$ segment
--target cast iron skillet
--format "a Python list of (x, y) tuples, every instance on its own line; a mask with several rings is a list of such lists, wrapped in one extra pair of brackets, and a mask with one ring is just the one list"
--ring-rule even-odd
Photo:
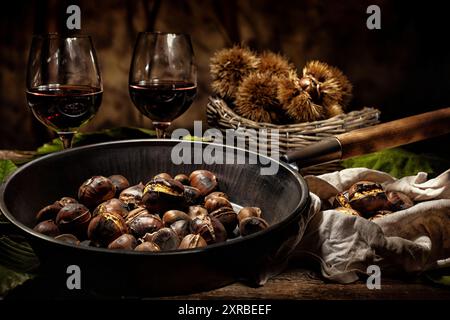
[[(173, 146), (180, 143), (187, 147), (199, 146), (204, 149), (208, 144), (194, 142), (167, 140), (131, 140), (92, 145), (56, 153), (35, 160), (18, 169), (2, 187), (0, 206), (6, 217), (26, 236), (39, 258), (43, 275), (58, 286), (61, 291), (66, 293), (67, 267), (74, 264), (80, 267), (82, 288), (77, 294), (97, 293), (110, 295), (153, 296), (181, 294), (209, 290), (243, 279), (255, 284), (262, 280), (269, 267), (285, 262), (290, 249), (285, 243), (299, 235), (301, 220), (306, 216), (310, 201), (307, 185), (298, 173), (283, 163), (278, 163), (280, 169), (276, 175), (260, 176), (261, 164), (212, 164), (191, 164), (173, 165), (170, 157)], [(133, 184), (146, 181), (159, 172), (188, 173), (199, 168), (211, 170), (218, 177), (220, 189), (228, 193), (234, 203), (244, 206), (260, 206), (270, 226), (266, 231), (201, 249), (154, 253), (142, 253), (101, 249), (65, 244), (33, 231), (35, 213), (44, 206), (64, 196), (75, 196), (79, 185), (90, 176), (101, 175), (124, 174)], [(225, 152), (248, 160), (249, 152), (235, 148), (223, 146)], [(274, 160), (260, 156), (271, 164)]]

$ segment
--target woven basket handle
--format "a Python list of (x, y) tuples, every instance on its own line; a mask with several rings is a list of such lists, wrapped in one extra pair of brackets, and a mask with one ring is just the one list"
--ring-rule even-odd
[(294, 151), (282, 156), (282, 160), (289, 162), (297, 162), (299, 167), (304, 167), (327, 162), (334, 160), (344, 159), (406, 144), (423, 140), (445, 134), (450, 133), (450, 108), (446, 108), (437, 110), (369, 127), (355, 130), (316, 143), (299, 150)]

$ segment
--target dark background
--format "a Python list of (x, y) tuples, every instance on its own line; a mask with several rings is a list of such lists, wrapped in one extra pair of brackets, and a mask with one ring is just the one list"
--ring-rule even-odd
[[(174, 127), (190, 127), (195, 119), (205, 120), (205, 109), (207, 98), (210, 93), (209, 59), (215, 50), (237, 43), (244, 43), (258, 50), (268, 49), (286, 54), (300, 70), (308, 59), (319, 59), (340, 67), (354, 84), (354, 98), (351, 104), (352, 109), (370, 106), (380, 108), (384, 121), (449, 106), (450, 56), (448, 49), (448, 14), (441, 2), (372, 1), (264, 0), (189, 0), (144, 0), (126, 1), (122, 0), (32, 1), (15, 0), (2, 3), (0, 14), (0, 149), (33, 149), (52, 138), (52, 134), (32, 116), (27, 108), (24, 91), (28, 51), (33, 33), (64, 31), (67, 5), (77, 4), (82, 8), (81, 32), (92, 35), (100, 63), (104, 84), (104, 99), (99, 114), (81, 131), (89, 131), (118, 126), (151, 126), (150, 121), (142, 118), (134, 108), (128, 94), (128, 69), (137, 32), (147, 30), (186, 32), (192, 35), (199, 72), (199, 95), (190, 110), (174, 122)], [(414, 151), (440, 154), (448, 158), (450, 140), (447, 136), (410, 146)], [(382, 30), (368, 30), (366, 26), (366, 7), (374, 3), (381, 7)]]

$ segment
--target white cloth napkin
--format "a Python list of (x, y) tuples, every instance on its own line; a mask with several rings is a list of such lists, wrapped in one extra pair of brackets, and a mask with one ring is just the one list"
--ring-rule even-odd
[[(356, 282), (361, 274), (365, 274), (368, 266), (374, 264), (379, 266), (383, 272), (416, 273), (435, 268), (450, 266), (450, 169), (434, 179), (427, 180), (427, 173), (420, 172), (415, 176), (404, 177), (398, 180), (383, 172), (361, 168), (355, 168), (318, 176), (309, 176), (305, 177), (310, 189), (313, 203), (312, 208), (318, 208), (308, 225), (302, 240), (296, 250), (296, 256), (310, 256), (319, 260), (323, 277), (342, 283)], [(338, 193), (348, 189), (353, 183), (364, 180), (381, 183), (386, 190), (401, 191), (418, 203), (411, 208), (397, 212), (372, 221), (359, 217), (343, 214), (335, 210), (320, 211), (320, 201), (327, 201)]]

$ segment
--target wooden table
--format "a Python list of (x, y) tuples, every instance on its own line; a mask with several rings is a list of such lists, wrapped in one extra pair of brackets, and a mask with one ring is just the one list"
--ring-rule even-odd
[(202, 300), (207, 299), (231, 300), (238, 299), (276, 299), (289, 300), (293, 299), (304, 300), (364, 300), (368, 299), (385, 300), (400, 300), (405, 299), (422, 300), (426, 300), (430, 299), (435, 300), (450, 299), (450, 288), (440, 287), (435, 286), (420, 280), (411, 280), (381, 279), (381, 289), (377, 290), (369, 290), (364, 282), (361, 281), (353, 284), (340, 284), (324, 282), (316, 272), (296, 267), (292, 267), (283, 273), (268, 281), (264, 286), (257, 288), (252, 288), (239, 283), (234, 284), (218, 289), (207, 292), (189, 295), (170, 297), (164, 299)]

